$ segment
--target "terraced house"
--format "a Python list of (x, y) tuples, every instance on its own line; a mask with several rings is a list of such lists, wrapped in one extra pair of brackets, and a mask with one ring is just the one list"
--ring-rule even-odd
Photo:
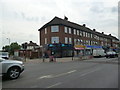
[(91, 30), (92, 29), (87, 28), (85, 24), (81, 25), (71, 22), (66, 19), (63, 19), (56, 17), (54, 18), (49, 22), (39, 29), (40, 37), (40, 45), (43, 45), (52, 43), (56, 42), (57, 43), (61, 42), (62, 43), (70, 44), (74, 44), (74, 45), (78, 43), (82, 45), (95, 45), (108, 46), (117, 47), (118, 43), (119, 40), (115, 37), (110, 34), (108, 35), (104, 34), (104, 32), (101, 33), (96, 31), (95, 29)]
[(78, 24), (73, 22), (68, 21), (68, 18), (66, 17), (63, 19), (62, 19), (58, 17), (54, 17), (51, 21), (42, 26), (38, 31), (39, 31), (40, 39), (40, 45), (44, 46), (44, 45), (48, 44), (57, 43), (68, 44), (72, 44), (73, 46), (77, 45), (81, 45), (96, 46), (112, 47), (117, 48), (118, 46), (118, 42), (119, 40), (115, 37), (110, 34), (108, 35), (104, 34), (104, 32), (101, 33), (96, 31), (96, 29), (91, 29), (87, 27), (86, 26), (85, 24), (81, 25)]

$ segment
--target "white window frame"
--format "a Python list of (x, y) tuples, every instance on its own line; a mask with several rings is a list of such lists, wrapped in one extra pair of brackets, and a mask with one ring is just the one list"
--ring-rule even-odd
[(74, 39), (74, 44), (76, 44), (77, 39)]
[(68, 37), (65, 37), (65, 43), (68, 44)]
[(80, 36), (82, 36), (82, 31), (80, 31)]
[(74, 35), (76, 35), (76, 29), (74, 29)]
[(59, 26), (51, 26), (51, 32), (59, 32)]
[(47, 28), (45, 28), (45, 34), (47, 34)]
[(69, 34), (73, 33), (72, 32), (70, 27), (69, 30)]
[(51, 37), (51, 43), (59, 43), (59, 37), (57, 36), (55, 37)]
[(68, 33), (67, 27), (65, 26), (64, 28), (64, 32), (67, 33)]
[(47, 38), (45, 38), (45, 44), (47, 44)]
[(72, 44), (72, 38), (69, 38), (69, 44)]
[(79, 30), (77, 30), (77, 35), (79, 35)]
[(85, 37), (86, 36), (86, 32), (83, 32), (83, 36)]

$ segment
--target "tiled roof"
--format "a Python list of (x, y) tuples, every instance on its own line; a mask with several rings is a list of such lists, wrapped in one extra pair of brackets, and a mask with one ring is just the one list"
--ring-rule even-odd
[(89, 28), (82, 25), (77, 24), (73, 22), (67, 21), (69, 20), (62, 19), (58, 17), (54, 17), (51, 21), (42, 26), (38, 31), (39, 31), (47, 27), (47, 26), (56, 25), (62, 25), (70, 27), (76, 29), (88, 32), (94, 34), (95, 34), (102, 37), (107, 38), (111, 38), (109, 39), (113, 38), (117, 40), (118, 40), (116, 37), (104, 34), (100, 33), (101, 32), (94, 31)]

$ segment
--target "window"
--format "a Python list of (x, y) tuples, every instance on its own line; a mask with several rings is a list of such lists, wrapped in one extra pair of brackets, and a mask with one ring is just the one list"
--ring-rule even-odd
[(67, 33), (67, 27), (64, 27), (64, 32)]
[(59, 43), (59, 37), (51, 37), (51, 43)]
[(83, 32), (83, 36), (85, 37), (85, 32)]
[(80, 44), (80, 39), (77, 39), (77, 44)]
[(45, 44), (47, 44), (47, 38), (45, 38)]
[(75, 45), (77, 40), (75, 39), (74, 39), (74, 43)]
[(91, 34), (91, 38), (93, 38), (93, 34)]
[(87, 36), (87, 31), (86, 33), (86, 38)]
[(69, 44), (72, 44), (72, 40), (73, 39), (69, 38)]
[(76, 34), (76, 29), (74, 29), (74, 34)]
[(71, 28), (69, 28), (69, 34), (71, 34)]
[(88, 37), (90, 37), (90, 33), (88, 33)]
[(45, 34), (47, 34), (47, 28), (45, 28)]
[(79, 35), (79, 30), (77, 30), (77, 35)]
[(67, 45), (68, 41), (68, 37), (65, 37), (65, 42)]
[(59, 32), (59, 26), (51, 26), (51, 32)]
[(90, 40), (88, 40), (88, 45), (90, 45)]
[(81, 30), (80, 32), (80, 36), (84, 35), (83, 34)]

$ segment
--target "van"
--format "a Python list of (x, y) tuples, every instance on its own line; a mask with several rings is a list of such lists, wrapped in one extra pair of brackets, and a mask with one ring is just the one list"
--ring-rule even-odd
[(93, 56), (96, 57), (104, 57), (106, 55), (104, 50), (101, 48), (95, 48), (97, 49), (93, 49)]

